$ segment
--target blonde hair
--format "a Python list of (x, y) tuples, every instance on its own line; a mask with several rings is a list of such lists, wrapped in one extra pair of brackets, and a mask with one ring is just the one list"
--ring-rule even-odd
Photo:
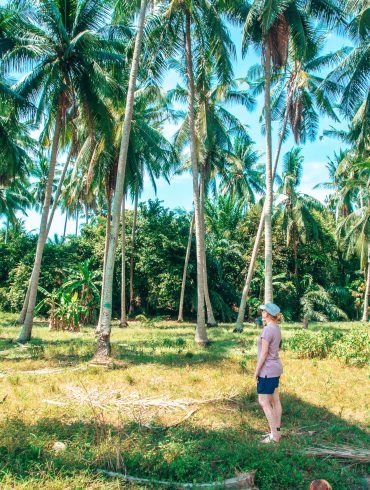
[(267, 312), (270, 317), (278, 324), (279, 324), (283, 321), (283, 317), (282, 313), (278, 313), (277, 315), (271, 315), (271, 314)]

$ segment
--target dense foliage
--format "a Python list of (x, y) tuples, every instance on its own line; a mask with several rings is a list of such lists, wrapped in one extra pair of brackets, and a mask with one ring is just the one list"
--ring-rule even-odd
[[(281, 305), (285, 318), (291, 320), (302, 319), (308, 307), (312, 309), (312, 320), (339, 319), (345, 314), (352, 319), (358, 319), (361, 313), (361, 305), (357, 300), (357, 292), (364, 288), (364, 282), (356, 266), (355, 256), (346, 260), (338, 250), (335, 241), (335, 225), (329, 213), (324, 211), (315, 215), (321, 231), (319, 239), (298, 246), (298, 263), (299, 279), (295, 274), (295, 260), (286, 241), (280, 217), (274, 224), (274, 285), (276, 292), (276, 301)], [(185, 252), (191, 216), (184, 211), (165, 209), (158, 200), (139, 205), (134, 272), (135, 314), (177, 316)], [(221, 198), (208, 203), (209, 212), (207, 222), (207, 262), (209, 273), (210, 294), (218, 321), (232, 321), (235, 316), (255, 231), (258, 224), (258, 206), (246, 215), (239, 207), (230, 213), (230, 202)], [(90, 306), (96, 311), (89, 321), (95, 321), (99, 302), (99, 295), (92, 292), (86, 300), (86, 287), (96, 291), (101, 280), (100, 273), (104, 252), (105, 218), (98, 218), (82, 228), (81, 236), (70, 235), (64, 242), (58, 239), (48, 241), (45, 248), (40, 284), (45, 291), (40, 293), (40, 300), (48, 293), (62, 288), (67, 291), (78, 290), (83, 306)], [(1, 308), (10, 311), (19, 311), (32, 265), (35, 236), (18, 230), (10, 233), (8, 241), (0, 243), (1, 257)], [(196, 286), (195, 244), (193, 239), (188, 274), (185, 299), (185, 315), (193, 318), (196, 302)], [(259, 261), (248, 304), (250, 319), (256, 315), (258, 305), (263, 299), (263, 266)], [(120, 255), (117, 251), (114, 285), (114, 313), (118, 316), (120, 305)], [(126, 217), (126, 234), (130, 234), (132, 230), (133, 212), (128, 210)], [(127, 246), (126, 267), (129, 271), (131, 250), (129, 242)], [(47, 301), (40, 311), (45, 314), (48, 310)], [(128, 275), (126, 275), (128, 295)]]

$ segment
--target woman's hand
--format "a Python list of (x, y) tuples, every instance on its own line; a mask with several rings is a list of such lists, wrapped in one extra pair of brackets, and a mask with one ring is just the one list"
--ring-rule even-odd
[(254, 374), (254, 376), (256, 380), (257, 381), (258, 381), (259, 373), (258, 371), (257, 373), (257, 369)]

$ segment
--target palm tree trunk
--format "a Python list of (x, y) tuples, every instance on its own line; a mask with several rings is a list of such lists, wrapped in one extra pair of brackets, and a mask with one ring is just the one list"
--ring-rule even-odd
[(271, 70), (271, 56), (269, 43), (265, 41), (265, 56), (264, 67), (266, 84), (265, 87), (265, 115), (266, 137), (266, 198), (265, 221), (265, 292), (264, 297), (265, 303), (273, 302), (272, 269), (272, 211), (273, 193), (272, 170), (272, 146), (271, 123), (271, 109), (270, 92)]
[(55, 212), (57, 207), (61, 192), (66, 173), (71, 159), (72, 153), (72, 146), (69, 152), (60, 177), (57, 189), (55, 195), (53, 205), (48, 219), (47, 230), (47, 235), (49, 235), (50, 230)]
[(135, 193), (134, 204), (134, 211), (132, 231), (131, 238), (131, 244), (130, 267), (130, 282), (129, 286), (130, 292), (130, 298), (129, 311), (128, 315), (131, 316), (133, 313), (135, 308), (134, 293), (134, 261), (136, 236), (137, 222), (138, 200), (138, 189)]
[(64, 241), (66, 234), (67, 225), (68, 219), (68, 213), (66, 209), (65, 223), (64, 224), (63, 237), (63, 241)]
[(203, 256), (201, 211), (200, 207), (198, 175), (199, 174), (197, 157), (195, 123), (195, 88), (193, 72), (192, 52), (191, 41), (191, 20), (190, 13), (186, 11), (186, 27), (185, 40), (188, 89), (188, 93), (190, 145), (190, 152), (192, 169), (194, 206), (196, 241), (197, 275), (197, 323), (195, 335), (195, 340), (198, 344), (207, 345), (208, 341), (205, 319), (204, 296), (204, 273)]
[[(254, 243), (250, 262), (246, 279), (238, 312), (238, 316), (234, 331), (241, 332), (243, 328), (243, 320), (244, 322), (246, 304), (253, 276), (260, 243), (264, 230), (265, 208), (266, 203), (265, 201), (261, 215), (258, 229)], [(274, 182), (275, 177), (280, 155), (288, 120), (288, 108), (292, 94), (292, 90), (290, 90), (287, 99), (285, 112), (277, 146), (272, 177), (272, 181)]]
[(178, 318), (178, 322), (183, 322), (183, 311), (185, 291), (187, 272), (190, 256), (191, 246), (194, 229), (195, 215), (193, 214), (191, 221), (189, 230), (189, 234), (186, 252), (183, 273), (181, 291), (180, 296), (180, 300)]
[(363, 314), (362, 321), (367, 323), (368, 319), (369, 302), (370, 290), (370, 243), (368, 246), (367, 272), (367, 277), (365, 293), (364, 300)]
[(123, 328), (127, 327), (128, 325), (126, 314), (126, 238), (125, 207), (125, 196), (123, 196), (122, 203), (122, 234), (121, 257), (121, 314), (120, 327)]
[[(50, 230), (55, 212), (57, 207), (59, 198), (60, 196), (63, 183), (69, 164), (72, 152), (72, 148), (71, 148), (64, 166), (63, 169), (55, 196), (53, 204), (48, 220), (47, 226), (46, 237), (49, 235)], [(29, 281), (25, 297), (20, 315), (18, 321), (19, 324), (23, 324), (24, 322), (28, 305), (30, 294), (31, 281)], [(66, 218), (64, 228), (63, 241), (65, 237), (68, 215), (66, 213)]]
[(6, 224), (5, 236), (4, 243), (6, 244), (8, 240), (8, 236), (10, 223), (9, 217), (7, 217)]
[(77, 205), (76, 212), (76, 222), (75, 235), (77, 238), (78, 233), (79, 217), (79, 210)]
[(125, 175), (127, 157), (133, 110), (135, 89), (141, 49), (144, 28), (145, 18), (148, 0), (141, 0), (137, 31), (129, 81), (122, 135), (118, 165), (116, 182), (113, 205), (112, 222), (106, 263), (103, 286), (103, 300), (101, 316), (101, 321), (97, 328), (97, 344), (96, 357), (103, 359), (109, 357), (111, 352), (110, 341), (112, 306), (112, 297), (113, 275), (116, 249), (118, 237), (120, 220), (120, 210), (122, 203)]
[(206, 308), (207, 316), (207, 324), (211, 326), (216, 326), (217, 324), (214, 316), (211, 302), (209, 294), (208, 283), (208, 278), (206, 260), (205, 228), (205, 165), (202, 165), (200, 176), (200, 201), (201, 217), (202, 229), (201, 227), (202, 241), (203, 268), (204, 284), (204, 296)]
[(299, 240), (295, 239), (293, 244), (294, 262), (294, 275), (297, 280), (298, 277), (298, 241)]
[(30, 281), (29, 291), (29, 295), (25, 317), (18, 341), (24, 343), (30, 340), (32, 332), (33, 321), (41, 266), (44, 247), (47, 237), (47, 225), (50, 206), (55, 169), (58, 150), (59, 139), (61, 130), (63, 109), (62, 102), (60, 99), (55, 125), (50, 164), (47, 183), (45, 193), (45, 197), (42, 210), (41, 222), (35, 257), (34, 265)]
[(105, 235), (105, 243), (103, 260), (102, 273), (102, 286), (100, 302), (100, 310), (99, 314), (98, 325), (100, 325), (101, 319), (101, 315), (103, 303), (103, 288), (105, 275), (105, 271), (107, 255), (109, 246), (110, 231), (111, 227), (112, 209), (112, 195), (110, 189), (108, 190), (107, 205), (106, 230)]

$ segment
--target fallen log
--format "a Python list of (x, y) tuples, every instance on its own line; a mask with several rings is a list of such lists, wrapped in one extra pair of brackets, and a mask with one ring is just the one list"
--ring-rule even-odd
[(254, 484), (255, 470), (247, 473), (242, 473), (235, 477), (224, 480), (207, 483), (179, 483), (175, 482), (151, 479), (130, 476), (122, 473), (99, 469), (98, 472), (113, 478), (118, 478), (130, 482), (154, 485), (161, 485), (161, 486), (174, 488), (179, 490), (188, 489), (205, 489), (226, 488), (243, 489), (247, 490), (250, 489), (257, 490), (257, 488)]

